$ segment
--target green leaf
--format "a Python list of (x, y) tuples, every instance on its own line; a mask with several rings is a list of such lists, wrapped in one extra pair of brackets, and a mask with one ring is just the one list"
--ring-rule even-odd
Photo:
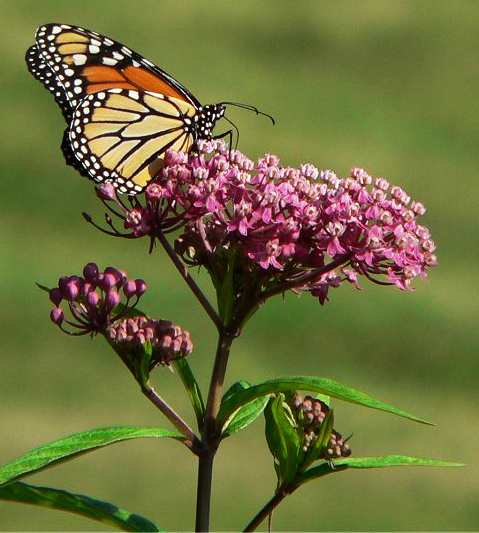
[[(269, 400), (269, 395), (267, 395), (256, 399), (242, 406), (236, 411), (232, 415), (225, 423), (223, 427), (222, 436), (223, 438), (229, 436), (238, 431), (246, 427), (260, 416)], [(241, 380), (233, 384), (224, 395), (223, 400), (228, 399), (240, 391), (250, 387), (249, 383), (243, 380)]]
[(390, 456), (361, 458), (349, 458), (334, 460), (331, 464), (327, 462), (321, 464), (308, 470), (303, 474), (295, 479), (294, 484), (297, 487), (309, 481), (323, 476), (328, 474), (335, 473), (348, 469), (353, 468), (359, 469), (364, 468), (378, 468), (398, 466), (428, 466), (455, 467), (464, 466), (464, 464), (439, 460), (419, 458), (400, 455), (388, 455)]
[(278, 478), (278, 488), (287, 485), (295, 479), (301, 454), (301, 441), (296, 428), (294, 424), (294, 420), (287, 404), (285, 403), (283, 394), (279, 394), (275, 397), (271, 398), (265, 410), (266, 428), (266, 437), (269, 448), (275, 460), (275, 465)]
[(57, 464), (102, 447), (126, 440), (138, 438), (152, 438), (169, 437), (181, 441), (185, 440), (184, 436), (176, 432), (154, 427), (142, 427), (126, 426), (124, 427), (112, 427), (100, 428), (75, 434), (34, 449), (14, 461), (3, 466), (0, 470), (0, 485), (10, 481), (16, 480)]
[(136, 532), (156, 532), (161, 531), (155, 524), (143, 517), (134, 513), (120, 509), (113, 504), (99, 500), (93, 499), (87, 496), (72, 493), (62, 490), (45, 487), (34, 486), (20, 482), (14, 482), (0, 488), (0, 500), (22, 503), (59, 510), (71, 512), (97, 521), (123, 531)]
[[(228, 400), (232, 397), (237, 393), (251, 387), (251, 385), (248, 381), (244, 380), (239, 380), (231, 385), (229, 389), (225, 392), (222, 399), (222, 403)], [(269, 396), (268, 394), (268, 398), (269, 400)]]
[(47, 287), (36, 282), (36, 286), (41, 290), (49, 294), (49, 293), (51, 289)]
[(124, 304), (120, 302), (115, 308), (112, 312), (112, 317), (113, 319), (124, 312), (125, 312), (126, 308), (130, 310), (123, 316), (122, 315), (122, 319), (132, 318), (138, 316), (148, 316), (143, 312), (136, 307), (130, 308), (129, 308)]
[(150, 363), (153, 352), (152, 346), (149, 340), (138, 347), (138, 351), (142, 351), (138, 366), (138, 376), (136, 376), (139, 380), (142, 385), (147, 385), (149, 380), (150, 372)]
[(205, 410), (205, 406), (202, 398), (201, 391), (186, 359), (184, 357), (172, 362), (179, 375), (188, 394), (196, 415), (198, 427), (201, 432)]
[(296, 376), (288, 378), (281, 378), (267, 381), (238, 392), (233, 396), (229, 398), (222, 403), (218, 417), (219, 422), (222, 423), (230, 417), (233, 412), (243, 405), (265, 394), (278, 393), (290, 390), (305, 390), (327, 395), (351, 403), (361, 405), (391, 413), (422, 423), (432, 425), (431, 423), (385, 403), (374, 399), (361, 392), (335, 381), (330, 379), (308, 376)]

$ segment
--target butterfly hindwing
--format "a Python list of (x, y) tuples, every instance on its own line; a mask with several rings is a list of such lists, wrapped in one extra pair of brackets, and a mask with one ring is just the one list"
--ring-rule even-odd
[(111, 89), (88, 95), (75, 110), (69, 132), (69, 143), (76, 158), (95, 181), (114, 181), (120, 192), (135, 194), (143, 190), (146, 185), (161, 169), (165, 151), (170, 148), (179, 151), (188, 151), (194, 140), (188, 128), (188, 117), (193, 117), (195, 110), (190, 104), (165, 96), (147, 92), (142, 93), (127, 89)]

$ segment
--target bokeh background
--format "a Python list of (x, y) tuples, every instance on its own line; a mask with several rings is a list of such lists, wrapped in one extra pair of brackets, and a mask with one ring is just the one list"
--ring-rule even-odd
[[(287, 499), (274, 515), (274, 530), (322, 530), (337, 531), (406, 530), (474, 531), (479, 529), (478, 408), (478, 290), (479, 2), (473, 1), (285, 1), (243, 0), (239, 2), (162, 0), (100, 2), (4, 0), (1, 4), (1, 173), (2, 181), (1, 240), (2, 356), (0, 360), (0, 463), (8, 462), (31, 448), (87, 428), (127, 424), (168, 426), (140, 393), (128, 373), (100, 339), (68, 338), (49, 323), (50, 304), (33, 282), (53, 285), (60, 275), (78, 273), (89, 260), (126, 269), (131, 276), (145, 278), (151, 286), (141, 306), (154, 316), (166, 317), (190, 329), (197, 348), (189, 360), (205, 389), (216, 341), (210, 324), (160, 249), (148, 256), (146, 241), (131, 242), (105, 237), (82, 220), (82, 210), (101, 220), (103, 211), (90, 183), (65, 165), (59, 147), (65, 124), (50, 94), (28, 74), (23, 58), (38, 25), (51, 21), (83, 25), (127, 44), (178, 78), (204, 103), (228, 100), (250, 103), (275, 116), (277, 125), (246, 111), (231, 109), (228, 113), (241, 129), (240, 148), (252, 158), (273, 151), (289, 166), (309, 161), (344, 176), (355, 165), (398, 184), (429, 208), (425, 220), (437, 242), (440, 265), (412, 294), (363, 282), (362, 292), (346, 286), (331, 293), (331, 301), (323, 308), (310, 296), (277, 298), (262, 308), (235, 346), (227, 376), (227, 386), (241, 377), (252, 382), (300, 373), (330, 377), (437, 423), (433, 428), (367, 409), (336, 402), (336, 428), (346, 435), (353, 430), (352, 452), (359, 457), (397, 453), (465, 462), (466, 468), (406, 468), (343, 472), (306, 486)], [(117, 444), (27, 479), (34, 484), (53, 486), (105, 500), (148, 517), (167, 530), (192, 530), (197, 464), (177, 442), (146, 440)], [(273, 493), (275, 478), (261, 420), (223, 445), (217, 457), (213, 498), (212, 529), (229, 531), (241, 529)], [(15, 531), (100, 531), (104, 526), (70, 514), (0, 502), (0, 529)], [(191, 420), (190, 407), (175, 376), (166, 370), (157, 374), (156, 385), (162, 395)]]

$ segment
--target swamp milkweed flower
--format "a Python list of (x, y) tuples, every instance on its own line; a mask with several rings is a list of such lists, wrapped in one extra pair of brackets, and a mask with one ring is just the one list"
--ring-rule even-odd
[(340, 178), (329, 170), (320, 171), (309, 163), (295, 168), (281, 166), (277, 155), (267, 154), (255, 163), (237, 150), (230, 150), (222, 140), (198, 142), (198, 153), (167, 152), (161, 174), (146, 188), (145, 193), (125, 201), (119, 197), (111, 184), (102, 184), (97, 193), (110, 210), (122, 220), (124, 233), (116, 229), (111, 218), (107, 217), (110, 234), (132, 238), (148, 235), (153, 242), (160, 233), (182, 230), (174, 248), (188, 265), (205, 266), (218, 284), (222, 283), (233, 267), (237, 294), (246, 291), (261, 295), (260, 300), (290, 289), (308, 291), (323, 304), (327, 299), (329, 288), (348, 282), (359, 288), (359, 275), (379, 284), (392, 284), (403, 290), (411, 290), (414, 278), (425, 279), (429, 268), (436, 265), (435, 245), (427, 228), (417, 221), (426, 212), (423, 204), (413, 201), (399, 186), (392, 186), (383, 178), (373, 178), (362, 168), (353, 168), (348, 178)]

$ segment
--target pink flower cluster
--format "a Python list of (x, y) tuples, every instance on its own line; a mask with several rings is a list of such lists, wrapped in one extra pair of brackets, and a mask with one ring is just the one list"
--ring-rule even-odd
[(320, 171), (309, 163), (296, 168), (281, 166), (276, 156), (268, 154), (254, 163), (239, 151), (231, 150), (220, 140), (199, 142), (198, 154), (168, 152), (161, 177), (146, 188), (144, 206), (137, 197), (129, 210), (105, 184), (100, 191), (103, 199), (114, 200), (122, 205), (124, 226), (134, 237), (150, 235), (153, 239), (156, 231), (167, 231), (185, 226), (178, 248), (188, 252), (193, 261), (211, 267), (211, 263), (234, 249), (248, 265), (245, 270), (284, 284), (286, 289), (295, 288), (309, 291), (323, 303), (330, 287), (337, 287), (345, 280), (357, 286), (358, 274), (379, 283), (394, 284), (401, 289), (409, 289), (412, 280), (418, 276), (425, 278), (428, 268), (436, 265), (435, 246), (426, 227), (418, 223), (418, 219), (426, 210), (420, 202), (413, 202), (399, 186), (392, 186), (383, 178), (373, 178), (360, 168), (353, 168), (349, 177), (339, 178), (331, 170)]

